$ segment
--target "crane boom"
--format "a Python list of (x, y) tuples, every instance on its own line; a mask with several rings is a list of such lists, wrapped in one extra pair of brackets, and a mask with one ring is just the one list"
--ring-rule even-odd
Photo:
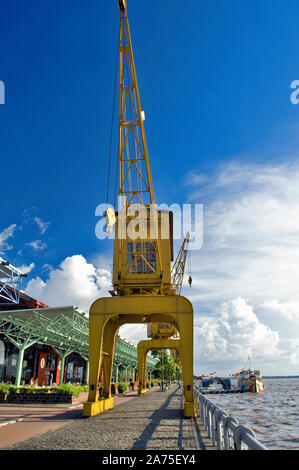
[[(187, 256), (189, 240), (190, 236), (189, 231), (185, 237), (182, 244), (176, 259), (173, 265), (171, 273), (171, 280), (172, 288), (176, 289), (177, 292), (180, 296), (181, 291), (184, 273), (185, 269), (185, 265)], [(190, 275), (188, 281), (191, 288), (192, 279)]]
[(119, 99), (119, 147), (118, 151), (119, 157), (119, 196), (126, 197), (127, 208), (133, 205), (143, 205), (148, 208), (151, 204), (155, 204), (155, 200), (144, 127), (144, 113), (141, 108), (140, 97), (139, 93), (129, 25), (125, 0), (119, 0)]
[[(148, 294), (164, 294), (169, 292), (171, 279), (170, 274), (170, 266), (172, 255), (172, 220), (168, 213), (157, 209), (155, 200), (144, 126), (144, 113), (141, 106), (127, 12), (126, 0), (118, 0), (119, 14), (119, 32), (118, 55), (119, 81), (119, 121), (118, 156), (118, 185), (119, 209), (114, 218), (114, 214), (106, 213), (107, 225), (110, 231), (115, 222), (114, 260), (113, 265), (113, 293), (117, 295)], [(164, 237), (161, 226), (162, 222), (169, 230), (169, 237)]]

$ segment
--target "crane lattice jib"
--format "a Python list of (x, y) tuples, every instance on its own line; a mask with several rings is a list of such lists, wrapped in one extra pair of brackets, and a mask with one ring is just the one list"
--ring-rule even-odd
[[(113, 272), (114, 295), (129, 295), (137, 293), (153, 293), (158, 294), (165, 293), (170, 287), (170, 259), (172, 255), (172, 220), (168, 212), (157, 210), (154, 193), (144, 127), (144, 113), (141, 107), (131, 40), (126, 4), (125, 0), (119, 0), (119, 49), (118, 53), (119, 81), (119, 130), (118, 153), (118, 189), (119, 203), (115, 233)], [(169, 232), (169, 236), (162, 236), (161, 223)]]
[(171, 275), (172, 284), (172, 288), (176, 289), (177, 293), (180, 295), (182, 286), (185, 268), (186, 259), (188, 250), (189, 239), (189, 235), (187, 234), (182, 244), (176, 259), (173, 265)]
[(143, 205), (150, 208), (150, 204), (155, 204), (155, 200), (149, 162), (148, 152), (144, 128), (144, 114), (141, 109), (140, 99), (138, 87), (130, 33), (125, 2), (119, 2), (120, 8), (119, 37), (119, 196), (126, 197), (126, 203), (128, 208), (135, 205)]

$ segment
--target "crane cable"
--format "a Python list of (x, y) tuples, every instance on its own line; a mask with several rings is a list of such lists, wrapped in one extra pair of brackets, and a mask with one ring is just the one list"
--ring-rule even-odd
[[(109, 190), (110, 180), (110, 173), (111, 163), (112, 143), (113, 131), (114, 117), (115, 103), (116, 93), (117, 75), (118, 61), (119, 51), (117, 50), (117, 56), (115, 73), (114, 86), (113, 98), (112, 115), (111, 119), (110, 136), (109, 150), (108, 163), (108, 172), (107, 183), (106, 200), (107, 205), (108, 203)], [(118, 42), (118, 47), (117, 49), (119, 49), (119, 44)], [(114, 202), (114, 207), (115, 205), (115, 200)]]
[(191, 253), (189, 249), (187, 254), (188, 258), (188, 283), (191, 289), (192, 282), (192, 278), (191, 265)]

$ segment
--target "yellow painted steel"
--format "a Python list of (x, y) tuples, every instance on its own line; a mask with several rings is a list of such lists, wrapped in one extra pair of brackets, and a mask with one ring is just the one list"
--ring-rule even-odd
[(174, 349), (172, 350), (171, 351), (171, 356), (172, 356), (174, 360), (177, 365), (181, 365), (181, 354), (179, 349)]
[(176, 329), (173, 325), (169, 324), (159, 323), (155, 323), (147, 325), (147, 335), (149, 338), (156, 339), (164, 339), (178, 336), (178, 333)]
[[(189, 241), (190, 237), (190, 233), (188, 231), (180, 248), (179, 252), (171, 270), (171, 288), (176, 291), (176, 293), (180, 295), (181, 291), (184, 274), (187, 255)], [(178, 337), (177, 330), (172, 325), (168, 324), (151, 324), (147, 326), (147, 336), (152, 339)], [(173, 354), (175, 355), (175, 351)]]
[[(89, 316), (89, 397), (83, 408), (84, 416), (93, 416), (113, 406), (111, 391), (112, 367), (116, 340), (120, 326), (127, 323), (167, 324), (165, 331), (169, 328), (166, 338), (179, 332), (185, 405), (184, 412), (186, 417), (194, 417), (193, 388), (193, 307), (189, 300), (177, 294), (171, 283), (171, 262), (173, 258), (172, 237), (172, 213), (156, 209), (144, 127), (144, 116), (141, 107), (125, 0), (118, 0), (119, 12), (119, 150), (118, 158), (119, 166), (119, 193), (120, 206), (117, 214), (107, 214), (107, 225), (110, 231), (114, 223), (113, 282), (112, 298), (98, 298), (91, 306)], [(99, 400), (99, 378), (103, 369), (103, 399)]]
[(137, 347), (138, 367), (138, 377), (139, 379), (138, 394), (141, 395), (145, 394), (147, 390), (146, 387), (146, 378), (147, 374), (146, 363), (146, 357), (149, 351), (154, 350), (170, 349), (171, 350), (180, 350), (180, 339), (152, 339), (150, 340), (143, 340), (139, 342)]
[[(162, 220), (165, 215), (161, 211), (157, 211), (157, 229), (155, 237), (151, 237), (151, 217), (154, 210), (150, 211), (145, 211), (140, 206), (134, 215), (130, 215), (131, 209), (121, 211), (116, 217), (115, 234), (113, 257), (113, 284), (114, 290), (117, 295), (146, 294), (162, 294), (175, 295), (175, 290), (171, 289), (171, 276), (170, 265), (171, 263), (172, 241), (171, 237), (163, 238), (162, 233), (164, 223)], [(137, 229), (133, 232), (132, 228), (133, 224)], [(157, 249), (158, 245), (160, 249), (158, 253)], [(138, 236), (134, 235), (139, 232)]]
[(194, 417), (193, 386), (193, 307), (189, 300), (183, 296), (143, 295), (131, 295), (97, 299), (90, 308), (89, 323), (90, 343), (89, 358), (90, 362), (89, 381), (89, 392), (88, 401), (84, 405), (84, 416), (92, 416), (100, 412), (98, 402), (99, 377), (102, 366), (104, 371), (103, 398), (106, 400), (111, 398), (112, 359), (119, 327), (127, 323), (171, 323), (178, 329), (180, 336), (180, 343), (184, 396), (185, 400), (184, 411), (186, 417)]
[[(183, 281), (184, 274), (187, 255), (190, 236), (190, 234), (188, 231), (184, 239), (176, 259), (173, 265), (171, 272), (171, 280), (172, 288), (175, 288), (178, 294), (180, 295)], [(190, 281), (188, 281), (190, 285), (191, 287)]]

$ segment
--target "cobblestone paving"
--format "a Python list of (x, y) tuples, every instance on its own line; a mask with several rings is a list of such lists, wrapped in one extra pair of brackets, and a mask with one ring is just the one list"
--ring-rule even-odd
[(143, 450), (147, 449), (158, 450), (197, 450), (193, 432), (193, 419), (184, 419), (181, 407), (181, 390), (177, 388), (166, 392), (154, 391), (142, 397), (137, 397), (125, 403), (119, 405), (113, 409), (91, 418), (83, 418), (75, 420), (60, 428), (9, 447), (6, 449), (33, 450), (117, 450)]

